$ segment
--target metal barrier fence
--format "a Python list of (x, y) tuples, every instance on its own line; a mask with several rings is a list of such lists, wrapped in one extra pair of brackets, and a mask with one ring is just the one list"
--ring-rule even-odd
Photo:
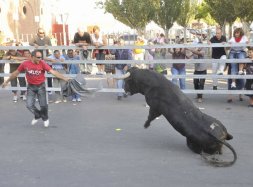
[[(99, 60), (99, 64), (161, 64), (184, 63), (187, 65), (197, 63), (205, 63), (209, 64), (218, 63), (249, 63), (253, 62), (249, 59), (212, 59), (184, 59), (180, 60), (172, 59), (150, 60), (142, 60), (144, 61), (136, 60)], [(131, 45), (125, 46), (107, 46), (99, 48), (101, 49), (136, 49), (134, 48), (143, 49), (166, 48), (192, 48), (201, 47), (205, 48), (220, 47), (227, 47), (225, 48), (242, 46), (247, 47), (253, 47), (253, 43), (247, 44), (231, 44), (228, 43), (224, 44), (179, 44), (161, 45), (157, 45), (135, 46)], [(188, 74), (184, 75), (167, 75), (167, 79), (176, 78), (183, 78), (187, 79), (202, 78), (213, 80), (216, 79), (220, 80), (235, 79), (253, 79), (253, 75), (219, 75), (213, 74), (199, 75)], [(182, 90), (184, 93), (189, 94), (203, 93), (204, 94), (253, 94), (253, 90), (230, 90), (222, 88), (224, 89), (214, 90), (210, 89), (200, 90), (188, 89)], [(48, 46), (46, 47), (38, 47), (37, 49), (44, 50), (54, 50), (81, 49), (75, 46)], [(15, 50), (19, 49), (20, 50), (28, 49), (32, 51), (35, 49), (33, 46), (0, 46), (0, 50), (4, 50), (6, 51), (11, 49)], [(65, 60), (62, 64), (93, 64), (98, 62), (92, 60)], [(113, 78), (117, 75), (83, 75), (87, 78), (93, 79), (94, 78), (99, 78), (103, 79), (108, 78)], [(124, 92), (124, 89), (103, 88), (98, 92)], [(26, 87), (9, 87), (4, 88), (4, 89), (0, 87), (0, 90), (26, 90)], [(0, 60), (0, 64), (7, 63), (21, 63), (11, 60)], [(49, 91), (60, 91), (60, 88), (53, 88), (45, 87)], [(0, 73), (0, 77), (8, 77), (11, 73)], [(77, 76), (72, 74), (65, 74), (65, 76), (72, 77)], [(87, 48), (92, 50), (96, 47), (91, 46)], [(50, 74), (46, 74), (46, 77), (54, 77)], [(22, 73), (18, 76), (25, 77), (24, 73)]]

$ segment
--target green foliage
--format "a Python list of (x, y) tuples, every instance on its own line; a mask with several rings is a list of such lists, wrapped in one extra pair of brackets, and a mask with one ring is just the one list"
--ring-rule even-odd
[(159, 4), (159, 0), (137, 0), (139, 1), (133, 0), (106, 0), (103, 2), (101, 1), (96, 4), (102, 6), (106, 12), (111, 13), (114, 17), (114, 18), (133, 29), (142, 30), (144, 29), (147, 24), (151, 21), (154, 16), (155, 9)]
[(160, 0), (160, 4), (158, 9), (156, 11), (155, 16), (153, 21), (156, 23), (165, 30), (168, 31), (173, 25), (173, 24), (177, 19), (180, 14), (182, 2), (184, 0), (176, 0), (178, 1), (172, 0)]
[(183, 0), (181, 8), (180, 14), (177, 19), (177, 23), (182, 26), (185, 27), (187, 27), (191, 19), (193, 19), (196, 12), (197, 3), (196, 1), (188, 0)]
[(144, 30), (147, 24), (152, 20), (165, 30), (166, 33), (172, 26), (174, 22), (177, 21), (177, 23), (184, 27), (188, 25), (190, 20), (194, 17), (198, 20), (203, 19), (207, 24), (212, 25), (216, 22), (222, 26), (227, 23), (231, 24), (238, 18), (248, 22), (253, 21), (253, 5), (252, 0), (204, 0), (200, 6), (196, 6), (196, 0), (128, 0), (97, 0), (96, 3), (97, 7), (105, 10), (105, 12), (110, 13), (114, 16), (114, 18), (133, 29), (135, 29), (139, 32)]
[(215, 21), (212, 17), (209, 12), (209, 6), (204, 2), (201, 3), (201, 4), (196, 7), (195, 18), (195, 19), (200, 20), (202, 19), (203, 20), (209, 25), (215, 25), (216, 22)]
[(216, 22), (222, 26), (227, 22), (227, 23), (231, 24), (236, 20), (237, 16), (234, 10), (234, 7), (232, 2), (231, 4), (231, 0), (205, 0), (207, 6), (210, 13), (210, 14)]
[(249, 22), (253, 21), (253, 4), (252, 0), (234, 0), (233, 5), (234, 5), (234, 9), (237, 16), (243, 20), (245, 20), (245, 21)]

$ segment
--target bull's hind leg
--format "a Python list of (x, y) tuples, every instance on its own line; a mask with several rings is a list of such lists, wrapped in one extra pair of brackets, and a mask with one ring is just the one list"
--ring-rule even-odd
[(149, 114), (148, 118), (144, 125), (144, 128), (148, 128), (150, 126), (150, 122), (154, 120), (155, 118), (160, 116), (161, 114), (153, 110), (152, 111), (152, 107), (151, 109), (150, 107)]
[(187, 139), (187, 144), (188, 148), (189, 148), (194, 152), (198, 154), (200, 154), (202, 151), (202, 147), (198, 144), (194, 142), (188, 138)]

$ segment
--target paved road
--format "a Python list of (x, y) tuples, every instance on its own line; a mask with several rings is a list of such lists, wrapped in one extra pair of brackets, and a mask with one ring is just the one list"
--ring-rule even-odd
[[(247, 108), (247, 97), (244, 102), (236, 101), (231, 104), (226, 103), (226, 97), (221, 95), (206, 95), (204, 102), (200, 104), (196, 103), (203, 111), (221, 120), (234, 137), (231, 143), (238, 153), (238, 160), (234, 166), (226, 168), (217, 168), (207, 165), (200, 156), (191, 152), (185, 145), (185, 138), (175, 131), (163, 117), (154, 121), (149, 129), (145, 130), (143, 125), (148, 113), (143, 96), (137, 95), (129, 97), (121, 101), (117, 101), (114, 93), (98, 93), (93, 97), (86, 98), (83, 102), (75, 105), (71, 102), (49, 105), (50, 111), (50, 128), (44, 128), (42, 121), (32, 127), (30, 123), (32, 116), (26, 108), (24, 102), (12, 103), (9, 91), (0, 91), (0, 121), (0, 187), (166, 187), (170, 186), (177, 187), (197, 187), (210, 186), (228, 187), (253, 187), (253, 136), (252, 109)], [(193, 95), (188, 95), (194, 102)], [(230, 152), (224, 154), (229, 157)]]

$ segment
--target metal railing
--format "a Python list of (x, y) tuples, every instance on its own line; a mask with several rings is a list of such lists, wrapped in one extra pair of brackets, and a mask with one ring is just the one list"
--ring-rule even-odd
[[(174, 59), (145, 60), (141, 61), (137, 60), (100, 60), (98, 64), (165, 64), (180, 63), (184, 63), (188, 65), (196, 63), (204, 63), (208, 64), (219, 63), (249, 63), (253, 62), (249, 59), (212, 59), (182, 59), (178, 60)], [(253, 43), (247, 44), (232, 44), (227, 43), (223, 44), (179, 44), (159, 45), (133, 46), (135, 45), (121, 46), (104, 46), (99, 49), (131, 49), (140, 48), (144, 49), (165, 48), (191, 48), (202, 47), (206, 48), (219, 47), (226, 47), (226, 48), (242, 46), (247, 47), (253, 47)], [(187, 73), (186, 75), (167, 75), (167, 79), (176, 78), (183, 78), (187, 79), (202, 78), (213, 80), (216, 79), (220, 80), (235, 79), (253, 79), (253, 75), (219, 75), (213, 74), (199, 75), (195, 75)], [(210, 89), (200, 90), (188, 89), (182, 90), (184, 93), (189, 94), (201, 93), (206, 94), (253, 94), (253, 90), (229, 90), (225, 88), (221, 88), (223, 89), (215, 90)], [(37, 49), (44, 50), (64, 50), (71, 49), (75, 50), (80, 48), (73, 46), (48, 46), (46, 47), (38, 47)], [(32, 51), (35, 49), (33, 46), (0, 46), (0, 50), (4, 50), (6, 51), (11, 49), (15, 50), (19, 49), (20, 50), (28, 49)], [(62, 64), (93, 64), (98, 62), (92, 60), (65, 60)], [(94, 78), (106, 79), (107, 78), (113, 78), (117, 75), (83, 75), (87, 78), (93, 79)], [(123, 89), (107, 88), (103, 88), (98, 92), (123, 92)], [(0, 87), (0, 90), (26, 90), (25, 87), (9, 87), (4, 88), (4, 89)], [(11, 60), (0, 60), (0, 64), (3, 63), (21, 63)], [(49, 91), (59, 91), (61, 88), (53, 88), (45, 87)], [(0, 73), (0, 77), (7, 77), (11, 74), (7, 73)], [(73, 77), (77, 75), (71, 74), (65, 74), (64, 76)], [(93, 45), (87, 48), (91, 50), (96, 49)], [(46, 74), (46, 77), (54, 77), (50, 74)], [(19, 76), (23, 77), (25, 76), (22, 72)]]

